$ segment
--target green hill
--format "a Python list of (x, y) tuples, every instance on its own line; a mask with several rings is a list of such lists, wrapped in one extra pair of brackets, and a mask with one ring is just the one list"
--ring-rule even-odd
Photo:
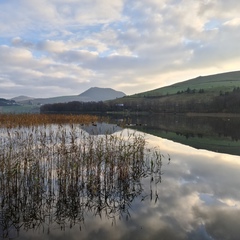
[(212, 93), (210, 94), (218, 95), (220, 91), (226, 92), (227, 91), (231, 91), (235, 88), (240, 87), (240, 71), (237, 71), (233, 72), (229, 72), (206, 76), (200, 76), (196, 78), (185, 81), (168, 86), (148, 91), (133, 95), (131, 97), (144, 97), (162, 96), (174, 94), (177, 94), (178, 92), (185, 91), (189, 88), (193, 90), (194, 88), (197, 92), (198, 91), (202, 89), (207, 93)]
[(205, 76), (200, 76), (196, 78), (181, 82), (168, 86), (124, 97), (111, 102), (111, 104), (123, 104), (127, 110), (132, 111), (161, 112), (232, 112), (230, 113), (240, 112), (240, 71), (234, 71), (236, 72), (231, 72)]

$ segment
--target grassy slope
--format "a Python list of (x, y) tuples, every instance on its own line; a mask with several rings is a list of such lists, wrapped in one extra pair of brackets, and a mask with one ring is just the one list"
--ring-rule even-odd
[[(191, 101), (206, 104), (210, 103), (214, 98), (215, 96), (219, 96), (221, 90), (224, 93), (228, 91), (232, 91), (236, 87), (240, 87), (240, 70), (235, 72), (231, 72), (212, 75), (206, 76), (202, 76), (182, 82), (168, 86), (128, 96), (110, 101), (113, 103), (120, 103), (127, 104), (128, 103), (139, 104), (141, 107), (143, 104), (156, 103), (160, 106), (166, 105), (168, 103), (172, 103), (180, 106), (186, 103), (193, 102)], [(189, 94), (184, 92), (189, 88), (197, 90), (195, 94)], [(204, 93), (198, 93), (199, 89), (204, 89)], [(182, 91), (185, 93), (177, 94), (178, 91)]]
[(212, 93), (210, 94), (218, 95), (221, 90), (224, 92), (226, 91), (230, 91), (235, 87), (240, 87), (240, 71), (235, 71), (237, 72), (231, 72), (218, 74), (214, 75), (204, 76), (200, 76), (196, 78), (168, 86), (137, 94), (136, 94), (131, 97), (157, 96), (160, 96), (175, 94), (179, 91), (184, 91), (188, 88), (197, 90), (202, 89), (207, 93)]

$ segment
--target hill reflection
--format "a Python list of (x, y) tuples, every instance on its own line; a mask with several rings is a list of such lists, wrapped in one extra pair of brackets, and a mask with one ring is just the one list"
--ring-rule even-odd
[(194, 116), (190, 117), (185, 115), (163, 114), (161, 115), (155, 114), (150, 117), (148, 116), (133, 116), (129, 117), (126, 121), (131, 123), (128, 127), (132, 128), (161, 137), (168, 139), (187, 145), (194, 147), (198, 149), (204, 149), (212, 151), (231, 154), (240, 155), (240, 128), (239, 130), (240, 118), (238, 117), (218, 117)]

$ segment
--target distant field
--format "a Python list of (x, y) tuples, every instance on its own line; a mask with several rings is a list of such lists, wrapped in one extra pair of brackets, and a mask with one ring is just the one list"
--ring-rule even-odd
[(21, 106), (1, 106), (0, 109), (0, 113), (14, 113), (18, 114), (19, 113), (38, 113), (40, 112), (39, 107), (30, 105), (23, 105)]

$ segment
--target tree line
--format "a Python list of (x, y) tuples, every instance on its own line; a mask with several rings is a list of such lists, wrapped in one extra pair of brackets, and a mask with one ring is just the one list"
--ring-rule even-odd
[[(43, 113), (49, 112), (66, 113), (81, 113), (79, 112), (87, 113), (91, 112), (100, 113), (104, 113), (113, 111), (120, 112), (118, 111), (139, 112), (170, 113), (199, 112), (206, 113), (224, 112), (229, 113), (240, 113), (240, 87), (234, 89), (230, 92), (220, 92), (219, 95), (208, 101), (199, 101), (198, 97), (187, 99), (186, 101), (182, 101), (176, 102), (171, 100), (170, 96), (166, 97), (164, 101), (159, 101), (159, 99), (151, 99), (141, 98), (133, 100), (124, 101), (124, 103), (116, 103), (116, 101), (101, 102), (79, 102), (77, 101), (65, 103), (48, 104), (41, 106), (40, 111)], [(193, 91), (188, 91), (188, 93), (193, 93)], [(200, 92), (197, 93), (204, 93), (202, 91)]]

